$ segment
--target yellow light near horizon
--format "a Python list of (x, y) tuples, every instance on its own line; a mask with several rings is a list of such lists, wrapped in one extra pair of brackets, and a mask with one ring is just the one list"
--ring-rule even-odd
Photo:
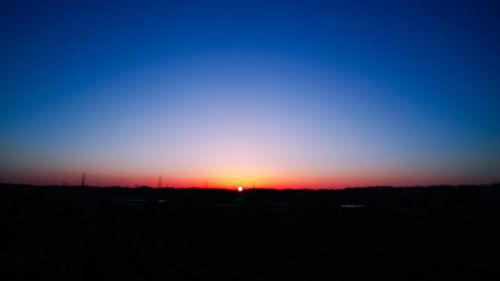
[(244, 189), (243, 186), (238, 186), (237, 188), (238, 192), (243, 192)]

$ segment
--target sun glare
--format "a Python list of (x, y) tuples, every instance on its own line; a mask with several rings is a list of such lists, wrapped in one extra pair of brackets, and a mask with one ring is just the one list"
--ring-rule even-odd
[(238, 186), (237, 188), (238, 192), (243, 192), (244, 189), (243, 186)]

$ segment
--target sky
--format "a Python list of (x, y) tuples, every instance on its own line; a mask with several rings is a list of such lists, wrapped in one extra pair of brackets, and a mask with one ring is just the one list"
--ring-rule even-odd
[(500, 181), (500, 7), (497, 1), (257, 1), (15, 1), (8, 0), (0, 2), (0, 182), (44, 184), (78, 184), (84, 171), (89, 185), (156, 185), (160, 174), (164, 186), (182, 187), (203, 186), (230, 188), (239, 185), (272, 188), (337, 188), (351, 186), (493, 183)]

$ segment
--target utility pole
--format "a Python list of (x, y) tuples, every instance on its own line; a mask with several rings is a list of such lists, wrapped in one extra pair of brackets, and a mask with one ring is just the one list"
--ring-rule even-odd
[(205, 180), (205, 189), (209, 188), (208, 187), (208, 182), (209, 181)]
[(81, 187), (84, 187), (85, 185), (86, 175), (84, 172), (82, 175), (81, 183)]
[(162, 186), (162, 177), (160, 174), (158, 182), (158, 188), (161, 188)]

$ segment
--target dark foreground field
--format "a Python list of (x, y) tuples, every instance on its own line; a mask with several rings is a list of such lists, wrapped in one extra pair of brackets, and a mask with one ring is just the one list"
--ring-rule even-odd
[(500, 280), (499, 251), (500, 186), (436, 187), (395, 189), (381, 188), (328, 191), (273, 191), (249, 190), (242, 193), (217, 190), (127, 189), (109, 188), (43, 187), (0, 185), (0, 280), (478, 280)]

